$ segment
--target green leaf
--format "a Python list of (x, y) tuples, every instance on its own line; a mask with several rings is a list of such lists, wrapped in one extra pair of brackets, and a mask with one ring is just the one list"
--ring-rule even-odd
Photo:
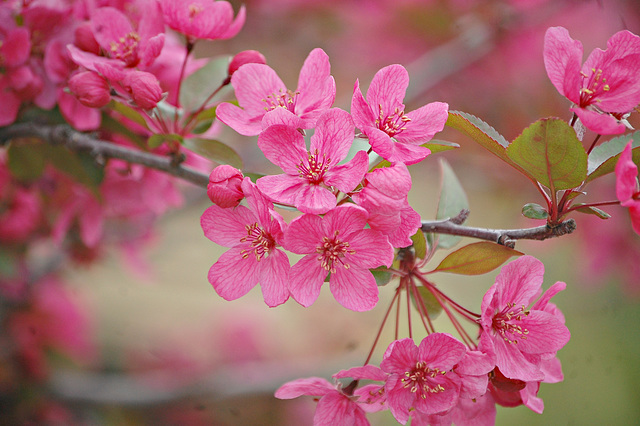
[[(418, 295), (422, 299), (422, 303), (430, 319), (435, 319), (439, 315), (442, 310), (442, 305), (438, 301), (431, 291), (427, 288), (423, 286), (417, 286)], [(414, 292), (411, 292), (411, 299), (415, 308), (421, 313), (421, 309), (417, 305), (414, 295)]]
[(459, 111), (450, 111), (446, 125), (466, 134), (479, 144), (504, 161), (512, 165), (514, 165), (510, 158), (506, 154), (506, 149), (509, 145), (506, 139), (501, 135), (492, 127), (480, 119), (470, 114)]
[(522, 209), (522, 213), (525, 217), (533, 219), (547, 219), (549, 215), (547, 211), (541, 206), (535, 203), (529, 203), (524, 205)]
[(201, 138), (188, 138), (184, 140), (183, 145), (188, 149), (204, 157), (221, 164), (227, 164), (240, 169), (242, 168), (242, 161), (240, 157), (233, 149), (219, 141)]
[(127, 118), (142, 126), (146, 129), (150, 129), (149, 128), (145, 119), (138, 111), (122, 103), (112, 100), (109, 105), (110, 108)]
[(432, 272), (446, 272), (467, 275), (477, 275), (486, 273), (493, 270), (502, 264), (511, 257), (523, 255), (523, 253), (499, 244), (485, 241), (471, 244), (463, 247), (449, 254)]
[(154, 149), (159, 147), (168, 141), (176, 141), (182, 144), (183, 140), (183, 136), (176, 134), (154, 134), (149, 137), (147, 141), (147, 145), (149, 149)]
[(411, 238), (416, 257), (421, 259), (425, 259), (427, 254), (427, 242), (424, 234), (420, 228)]
[(249, 177), (252, 182), (255, 183), (257, 180), (258, 179), (266, 175), (258, 173), (256, 173), (250, 172), (252, 173), (244, 173), (242, 174), (246, 177)]
[[(611, 217), (608, 213), (598, 208), (591, 206), (587, 206), (585, 207), (578, 208), (575, 210), (581, 213), (582, 213), (595, 215), (601, 219), (607, 219)], [(580, 206), (579, 203), (576, 207)]]
[(47, 161), (47, 154), (46, 145), (34, 139), (13, 139), (9, 145), (7, 153), (8, 157), (7, 161), (7, 165), (12, 176), (18, 180), (28, 182), (34, 181), (40, 178), (45, 168)]
[(382, 266), (377, 268), (370, 270), (374, 277), (378, 286), (383, 286), (389, 283), (393, 277), (393, 275), (386, 267)]
[(194, 119), (195, 125), (191, 131), (192, 134), (201, 134), (205, 132), (210, 128), (214, 121), (216, 116), (216, 107), (212, 107), (204, 110), (199, 113)]
[(531, 178), (546, 186), (553, 192), (558, 190), (574, 188), (578, 186), (585, 180), (587, 172), (587, 154), (582, 144), (578, 139), (573, 128), (562, 120), (554, 118), (540, 119), (528, 127), (512, 142), (506, 151), (509, 158), (515, 163)]
[(604, 142), (593, 149), (588, 158), (588, 175), (586, 182), (592, 181), (597, 178), (613, 172), (618, 161), (621, 153), (629, 142), (632, 141), (632, 155), (633, 161), (636, 165), (640, 165), (640, 130), (630, 135), (625, 135), (619, 136), (608, 141)]
[[(186, 112), (198, 110), (214, 91), (218, 89), (226, 78), (228, 73), (228, 66), (231, 56), (222, 56), (213, 59), (183, 80), (180, 90), (180, 105)], [(231, 88), (228, 86), (218, 92), (212, 100), (221, 98), (229, 93)]]
[(86, 153), (79, 154), (63, 146), (55, 146), (47, 145), (48, 154), (48, 159), (56, 168), (76, 181), (86, 186), (97, 194), (97, 189), (101, 182), (104, 176), (104, 171), (103, 167), (96, 163), (92, 156)]
[(430, 149), (432, 155), (433, 154), (454, 149), (461, 147), (459, 144), (447, 141), (441, 140), (432, 140), (428, 142), (421, 145), (423, 147)]
[[(458, 179), (449, 165), (444, 159), (441, 159), (442, 179), (441, 188), (436, 218), (440, 220), (455, 217), (463, 210), (469, 207), (467, 196)], [(448, 235), (439, 235), (438, 240), (438, 247), (443, 248), (450, 248), (457, 244), (462, 238), (458, 236)]]
[(120, 134), (124, 136), (137, 145), (140, 149), (146, 149), (146, 145), (143, 137), (133, 131), (128, 127), (124, 125), (119, 121), (107, 114), (102, 114), (101, 128), (110, 132)]

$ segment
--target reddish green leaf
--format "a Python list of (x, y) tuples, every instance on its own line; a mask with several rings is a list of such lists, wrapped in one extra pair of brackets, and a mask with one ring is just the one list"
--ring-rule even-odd
[(7, 152), (7, 166), (12, 176), (17, 179), (23, 181), (33, 181), (38, 179), (42, 174), (47, 162), (46, 146), (42, 143), (36, 140), (24, 139), (13, 139), (9, 145)]
[(411, 292), (411, 299), (413, 304), (416, 309), (421, 313), (423, 305), (430, 319), (435, 319), (439, 315), (442, 310), (442, 306), (435, 297), (431, 291), (427, 288), (423, 286), (418, 286), (417, 288), (418, 294), (422, 301), (422, 306), (419, 308), (415, 298), (414, 292)]
[(586, 207), (581, 207), (575, 210), (581, 213), (590, 214), (594, 215), (600, 218), (601, 219), (607, 219), (611, 217), (608, 213), (598, 208), (591, 206), (584, 206)]
[(574, 188), (578, 186), (585, 180), (587, 173), (587, 154), (582, 144), (578, 139), (573, 128), (562, 120), (554, 118), (540, 119), (528, 127), (510, 145), (506, 151), (509, 158), (515, 163), (531, 178), (546, 186), (552, 191)]
[(370, 270), (374, 277), (378, 286), (383, 286), (389, 283), (393, 277), (393, 275), (386, 267), (382, 266), (377, 268)]
[(411, 238), (416, 257), (422, 259), (426, 258), (427, 252), (427, 242), (424, 234), (420, 228)]
[(222, 56), (210, 60), (207, 64), (190, 75), (183, 81), (180, 90), (180, 104), (186, 112), (194, 111), (201, 107), (206, 100), (209, 104), (212, 100), (217, 100), (228, 94), (231, 90), (230, 85), (219, 91), (213, 99), (208, 100), (215, 90), (219, 88), (227, 76), (230, 56)]
[(466, 275), (477, 275), (489, 272), (493, 270), (502, 264), (511, 257), (523, 255), (523, 253), (499, 244), (490, 242), (478, 242), (463, 247), (449, 254), (432, 272), (447, 272)]
[(221, 164), (227, 164), (240, 169), (242, 168), (242, 161), (240, 157), (233, 149), (219, 141), (201, 138), (186, 138), (183, 143), (184, 147), (204, 157)]
[(522, 213), (525, 217), (533, 219), (545, 219), (549, 216), (547, 211), (541, 206), (535, 203), (529, 203), (524, 205), (522, 209)]
[[(436, 219), (447, 219), (457, 216), (463, 210), (469, 207), (467, 196), (459, 181), (448, 163), (443, 159), (441, 159), (442, 181), (437, 213)], [(448, 235), (440, 235), (438, 238), (438, 246), (441, 248), (450, 248), (457, 244), (462, 238), (458, 236)]]
[(506, 139), (501, 135), (492, 127), (480, 119), (470, 114), (459, 111), (449, 111), (449, 116), (446, 125), (462, 132), (466, 134), (483, 147), (507, 163), (515, 166), (510, 158), (506, 155), (506, 149), (509, 145)]
[(605, 142), (595, 147), (589, 155), (588, 162), (588, 176), (585, 180), (588, 182), (605, 175), (614, 172), (615, 168), (620, 156), (620, 154), (629, 142), (632, 141), (632, 155), (633, 161), (636, 165), (640, 165), (640, 132), (636, 132), (630, 135), (622, 135)]

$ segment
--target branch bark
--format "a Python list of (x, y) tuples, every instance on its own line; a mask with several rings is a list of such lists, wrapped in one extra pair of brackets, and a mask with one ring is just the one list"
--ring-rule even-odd
[(111, 142), (98, 139), (88, 134), (82, 133), (73, 129), (67, 125), (44, 125), (31, 122), (15, 124), (0, 130), (0, 146), (6, 145), (10, 139), (19, 138), (34, 137), (55, 145), (62, 145), (74, 151), (88, 151), (95, 159), (106, 158), (114, 158), (160, 170), (206, 189), (209, 179), (208, 175), (186, 166), (181, 165), (172, 158), (138, 150), (115, 144)]
[(515, 247), (515, 240), (521, 239), (536, 240), (543, 240), (570, 234), (576, 229), (576, 224), (573, 219), (569, 219), (561, 223), (554, 227), (547, 225), (532, 228), (516, 229), (493, 229), (469, 227), (462, 224), (470, 212), (463, 210), (458, 216), (449, 219), (437, 221), (423, 221), (421, 229), (426, 233), (435, 233), (462, 236), (492, 241), (507, 246), (511, 248)]

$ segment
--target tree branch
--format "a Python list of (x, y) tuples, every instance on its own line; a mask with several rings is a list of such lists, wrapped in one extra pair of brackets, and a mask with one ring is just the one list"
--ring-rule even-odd
[(45, 141), (53, 145), (62, 145), (74, 151), (86, 151), (96, 158), (106, 157), (119, 159), (162, 171), (192, 183), (205, 189), (209, 181), (208, 175), (189, 167), (183, 166), (171, 158), (118, 145), (111, 142), (98, 139), (90, 135), (79, 132), (66, 125), (46, 125), (29, 122), (16, 124), (0, 129), (0, 146), (6, 145), (10, 139), (17, 138), (34, 137)]
[(437, 221), (423, 221), (421, 229), (426, 233), (435, 233), (462, 236), (492, 241), (507, 246), (511, 248), (515, 247), (515, 240), (521, 239), (538, 240), (543, 240), (572, 233), (576, 228), (576, 224), (574, 220), (570, 219), (561, 223), (554, 227), (547, 225), (532, 228), (518, 229), (495, 229), (479, 228), (464, 226), (462, 224), (468, 215), (468, 210), (463, 210), (458, 216), (449, 219)]

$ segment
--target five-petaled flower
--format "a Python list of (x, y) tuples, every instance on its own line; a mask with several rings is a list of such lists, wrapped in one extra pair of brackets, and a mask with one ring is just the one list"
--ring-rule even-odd
[(225, 1), (201, 0), (162, 0), (161, 5), (165, 23), (171, 28), (194, 39), (229, 39), (238, 34), (244, 24), (246, 12), (243, 5), (234, 21), (233, 8), (229, 2)]
[(403, 101), (409, 81), (408, 73), (404, 67), (396, 64), (385, 67), (378, 71), (373, 78), (365, 99), (360, 89), (359, 82), (356, 81), (351, 107), (351, 111), (356, 125), (368, 138), (371, 146), (375, 152), (385, 159), (393, 163), (413, 164), (422, 160), (430, 153), (429, 149), (419, 145), (430, 140), (434, 134), (442, 130), (448, 117), (448, 104), (439, 102), (433, 102), (406, 114)]
[(411, 338), (394, 341), (385, 352), (381, 366), (382, 370), (390, 374), (385, 386), (387, 394), (387, 403), (393, 415), (400, 423), (405, 424), (409, 418), (411, 408), (425, 414), (434, 414), (447, 411), (457, 404), (460, 393), (461, 379), (453, 369), (456, 364), (464, 359), (466, 352), (466, 346), (447, 333), (433, 333), (424, 338), (418, 347)]
[(629, 142), (621, 154), (615, 169), (616, 177), (616, 193), (621, 205), (628, 208), (632, 222), (632, 226), (636, 233), (640, 235), (640, 189), (638, 185), (638, 169), (632, 158), (632, 143)]
[(226, 300), (234, 300), (244, 295), (256, 285), (260, 283), (265, 302), (269, 306), (273, 307), (285, 302), (289, 296), (287, 285), (290, 267), (287, 255), (276, 247), (282, 238), (284, 227), (283, 219), (272, 210), (273, 206), (259, 191), (248, 177), (242, 183), (242, 190), (250, 207), (240, 206), (233, 208), (223, 208), (216, 205), (210, 206), (201, 216), (201, 225), (206, 237), (220, 245), (230, 247), (210, 269), (208, 277), (216, 292)]
[(544, 61), (548, 76), (557, 90), (575, 104), (572, 110), (587, 128), (600, 134), (619, 134), (625, 131), (625, 124), (620, 121), (640, 103), (640, 86), (637, 82), (640, 78), (640, 37), (628, 31), (621, 31), (613, 35), (608, 41), (606, 50), (595, 49), (582, 66), (583, 47), (580, 41), (573, 40), (566, 29), (562, 27), (552, 27), (546, 31), (544, 47)]
[(334, 188), (345, 193), (353, 190), (360, 183), (368, 169), (368, 157), (365, 151), (359, 151), (352, 160), (345, 164), (338, 165), (347, 156), (353, 140), (354, 126), (350, 115), (345, 111), (336, 108), (327, 111), (319, 118), (308, 152), (302, 134), (294, 127), (276, 124), (269, 127), (259, 135), (258, 145), (268, 159), (282, 168), (286, 174), (265, 176), (257, 180), (257, 186), (266, 195), (278, 203), (293, 205), (302, 212), (320, 214), (325, 213), (336, 206), (336, 198)]
[(482, 327), (479, 349), (492, 357), (496, 365), (507, 378), (531, 382), (545, 380), (545, 375), (541, 368), (542, 361), (551, 358), (567, 343), (570, 337), (570, 332), (564, 324), (564, 319), (559, 311), (550, 309), (549, 299), (567, 286), (564, 282), (557, 282), (548, 289), (540, 299), (529, 308), (533, 300), (540, 294), (544, 271), (543, 263), (531, 256), (522, 256), (503, 267), (497, 277), (495, 283), (487, 292), (483, 298), (481, 309), (482, 314), (480, 322)]
[(330, 289), (337, 301), (346, 308), (356, 311), (365, 311), (373, 308), (378, 300), (378, 289), (375, 279), (369, 269), (383, 265), (390, 266), (394, 256), (394, 251), (386, 236), (371, 229), (364, 229), (368, 215), (366, 210), (351, 204), (338, 206), (321, 217), (313, 214), (305, 214), (292, 221), (285, 234), (284, 247), (294, 253), (306, 255), (292, 267), (290, 275), (290, 291), (295, 300), (305, 307), (310, 306), (318, 297), (325, 278), (330, 273)]
[(301, 69), (297, 88), (294, 92), (287, 88), (273, 69), (267, 65), (258, 63), (250, 63), (242, 66), (232, 75), (231, 83), (234, 88), (239, 107), (229, 103), (219, 104), (216, 117), (242, 135), (251, 136), (258, 135), (263, 129), (262, 118), (268, 113), (277, 109), (283, 109), (295, 116), (299, 117), (299, 127), (305, 129), (313, 128), (319, 116), (332, 106), (335, 96), (335, 82), (330, 73), (330, 65), (328, 56), (322, 49), (316, 48), (309, 54)]

